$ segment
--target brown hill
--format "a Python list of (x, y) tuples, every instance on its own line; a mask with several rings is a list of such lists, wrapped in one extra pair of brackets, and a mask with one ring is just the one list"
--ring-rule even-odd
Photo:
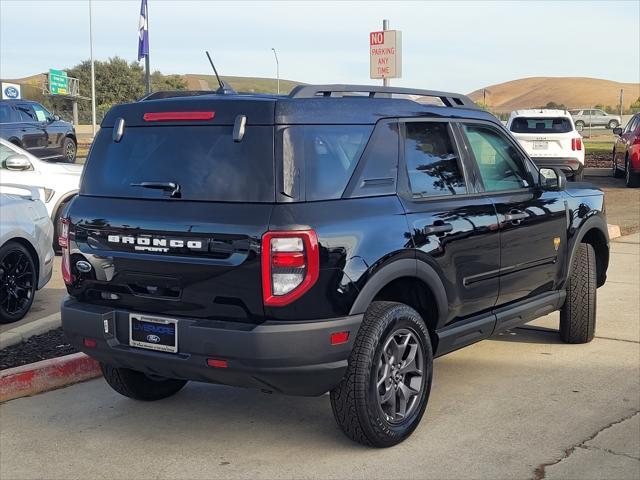
[(563, 104), (569, 108), (585, 107), (599, 105), (610, 106), (614, 107), (619, 104), (620, 89), (624, 90), (624, 105), (626, 109), (640, 97), (640, 83), (622, 83), (601, 79), (578, 77), (531, 77), (489, 86), (484, 89), (477, 90), (468, 95), (475, 101), (483, 102), (483, 90), (486, 90), (486, 104), (492, 110), (498, 112), (509, 112), (513, 110), (525, 108), (536, 108), (545, 105), (549, 102)]
[[(275, 93), (277, 86), (277, 80), (273, 78), (237, 77), (231, 76), (222, 76), (222, 79), (238, 92), (265, 93)], [(181, 76), (187, 82), (187, 88), (191, 90), (214, 90), (219, 86), (214, 75), (186, 74)], [(280, 79), (280, 92), (284, 94), (288, 93), (294, 87), (301, 84), (302, 82)]]

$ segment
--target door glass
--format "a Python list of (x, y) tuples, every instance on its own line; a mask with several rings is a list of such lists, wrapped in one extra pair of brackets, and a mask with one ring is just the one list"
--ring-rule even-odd
[(33, 109), (35, 112), (36, 117), (38, 122), (46, 122), (50, 114), (42, 107), (40, 105), (34, 104)]
[(406, 136), (404, 144), (404, 154), (411, 191), (414, 198), (441, 195), (452, 195), (466, 193), (466, 188), (463, 174), (458, 162), (458, 156), (454, 150), (447, 123), (421, 122), (406, 123)]
[(482, 125), (473, 125), (469, 124), (463, 126), (475, 157), (486, 191), (497, 191), (526, 188), (530, 187), (529, 176), (525, 167), (524, 159), (512, 143), (503, 135), (493, 128)]
[(12, 108), (10, 105), (6, 104), (0, 104), (0, 123), (9, 123), (13, 121)]
[(17, 106), (17, 110), (20, 116), (21, 121), (26, 122), (34, 122), (38, 121), (35, 113), (33, 109), (28, 105), (21, 104)]

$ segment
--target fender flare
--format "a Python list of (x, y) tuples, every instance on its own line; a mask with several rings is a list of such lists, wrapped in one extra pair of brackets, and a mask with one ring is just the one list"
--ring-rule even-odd
[(430, 289), (435, 299), (438, 310), (438, 325), (442, 325), (446, 320), (448, 312), (448, 302), (445, 289), (440, 278), (434, 269), (424, 262), (419, 262), (415, 259), (399, 259), (380, 268), (366, 283), (358, 295), (350, 310), (350, 315), (363, 314), (367, 309), (377, 294), (388, 284), (392, 281), (404, 277), (414, 277), (423, 281)]
[[(578, 248), (583, 239), (590, 230), (595, 229), (601, 232), (605, 238), (607, 247), (609, 246), (609, 238), (607, 225), (604, 219), (599, 215), (595, 215), (585, 220), (583, 224), (579, 226), (570, 246), (570, 253), (567, 266), (566, 275), (563, 283), (563, 287), (565, 286)], [(608, 267), (609, 259), (609, 255), (607, 255), (605, 267)], [(604, 278), (602, 282), (604, 284)]]

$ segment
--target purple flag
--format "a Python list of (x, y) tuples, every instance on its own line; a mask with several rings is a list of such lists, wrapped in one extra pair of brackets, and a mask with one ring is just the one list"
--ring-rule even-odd
[(140, 15), (139, 24), (139, 28), (138, 61), (149, 55), (149, 45), (148, 22), (148, 15), (147, 0), (142, 0), (141, 3)]

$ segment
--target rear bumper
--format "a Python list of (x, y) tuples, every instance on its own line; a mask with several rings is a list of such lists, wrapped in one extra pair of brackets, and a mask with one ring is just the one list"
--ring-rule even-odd
[[(61, 304), (62, 325), (66, 335), (74, 346), (99, 361), (117, 367), (127, 368), (149, 374), (165, 377), (257, 388), (293, 395), (320, 395), (336, 386), (342, 378), (362, 317), (358, 315), (312, 322), (268, 322), (258, 325), (183, 317), (178, 319), (178, 353), (164, 353), (129, 346), (129, 312), (80, 302), (68, 296)], [(348, 342), (338, 345), (330, 345), (330, 333), (350, 331)], [(228, 368), (214, 368), (206, 365), (209, 358), (227, 360)], [(84, 338), (96, 339), (96, 348), (86, 348), (82, 342)]]
[(581, 173), (584, 168), (584, 163), (579, 160), (579, 159), (571, 157), (530, 157), (538, 167), (558, 167), (562, 169), (562, 171), (569, 175), (575, 175)]

